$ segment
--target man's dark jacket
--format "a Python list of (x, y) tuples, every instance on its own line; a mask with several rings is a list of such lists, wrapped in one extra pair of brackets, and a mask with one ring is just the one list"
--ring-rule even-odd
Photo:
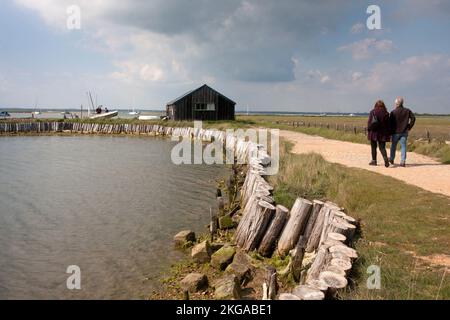
[(415, 123), (416, 119), (413, 113), (410, 109), (401, 106), (395, 108), (390, 115), (391, 129), (394, 134), (400, 134), (405, 133), (412, 129)]

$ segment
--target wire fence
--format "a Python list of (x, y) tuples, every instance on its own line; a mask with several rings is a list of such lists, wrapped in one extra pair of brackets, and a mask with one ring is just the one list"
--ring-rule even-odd
[[(280, 125), (286, 125), (291, 127), (318, 128), (340, 131), (346, 133), (352, 133), (356, 135), (360, 134), (363, 135), (367, 135), (368, 131), (367, 126), (363, 126), (354, 124), (338, 123), (335, 122), (333, 123), (322, 121), (287, 121), (273, 121), (272, 123)], [(448, 132), (442, 132), (445, 130), (438, 130), (434, 131), (430, 129), (426, 128), (414, 128), (410, 133), (410, 137), (417, 140), (421, 140), (430, 142), (435, 141), (450, 141), (450, 128), (448, 128)]]

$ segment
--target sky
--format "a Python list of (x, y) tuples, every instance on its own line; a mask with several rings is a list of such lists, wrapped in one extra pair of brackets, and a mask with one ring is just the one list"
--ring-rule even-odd
[[(69, 109), (87, 105), (86, 91), (95, 92), (99, 103), (110, 108), (163, 109), (168, 101), (205, 83), (237, 102), (237, 110), (312, 112), (368, 112), (379, 98), (392, 110), (396, 96), (404, 96), (406, 106), (420, 113), (450, 113), (450, 1), (442, 0), (339, 1), (331, 0), (304, 1), (300, 0), (147, 0), (5, 0), (0, 3), (0, 108), (31, 107)], [(380, 6), (381, 30), (368, 30), (366, 22), (370, 15), (366, 11), (369, 5)], [(66, 22), (72, 16), (67, 10), (73, 4), (80, 8), (80, 29), (69, 29)]]

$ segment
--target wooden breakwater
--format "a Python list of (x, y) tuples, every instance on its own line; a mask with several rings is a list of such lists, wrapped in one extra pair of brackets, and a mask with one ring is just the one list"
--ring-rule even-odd
[[(173, 127), (156, 124), (110, 124), (73, 122), (25, 122), (23, 123), (0, 123), (0, 134), (61, 132), (87, 134), (129, 134), (186, 137), (203, 141), (217, 141), (223, 143), (226, 151), (231, 150), (237, 163), (247, 164), (244, 183), (240, 191), (241, 217), (234, 236), (234, 243), (244, 251), (257, 251), (266, 258), (276, 254), (290, 257), (290, 262), (284, 273), (291, 273), (295, 281), (301, 283), (290, 293), (282, 293), (278, 295), (279, 299), (323, 299), (348, 285), (347, 277), (357, 256), (356, 251), (349, 246), (356, 229), (356, 221), (334, 203), (298, 198), (290, 210), (282, 205), (274, 203), (273, 188), (267, 181), (267, 169), (272, 160), (264, 146), (221, 130), (189, 127)], [(272, 274), (265, 285), (265, 298), (275, 298), (276, 291), (273, 283), (277, 276)]]
[(95, 123), (73, 122), (56, 122), (0, 122), (0, 133), (12, 134), (19, 133), (48, 133), (59, 132), (74, 133), (97, 134), (153, 134), (170, 135), (174, 128), (153, 124), (109, 124)]
[(250, 141), (246, 141), (246, 139), (224, 131), (215, 129), (206, 129), (194, 127), (177, 127), (165, 126), (157, 124), (110, 124), (94, 123), (72, 122), (17, 122), (16, 123), (4, 122), (0, 122), (0, 134), (18, 134), (22, 133), (35, 134), (60, 133), (95, 134), (121, 134), (162, 136), (185, 137), (208, 142), (215, 141), (222, 143), (226, 151), (231, 151), (234, 155), (236, 161), (241, 164), (248, 164), (250, 158), (256, 159), (265, 165), (269, 165), (269, 157), (265, 149), (260, 145)]
[[(290, 210), (282, 205), (275, 203), (273, 196), (273, 188), (266, 180), (266, 166), (260, 159), (250, 156), (245, 180), (241, 190), (241, 200), (242, 216), (235, 233), (235, 243), (244, 251), (256, 251), (263, 256), (270, 257), (274, 254), (289, 257), (290, 261), (283, 274), (292, 274), (294, 279), (299, 285), (295, 287), (292, 293), (282, 293), (277, 295), (279, 299), (288, 299), (321, 300), (328, 296), (334, 296), (338, 290), (346, 287), (348, 283), (347, 277), (357, 256), (356, 251), (349, 246), (355, 233), (357, 221), (348, 215), (336, 204), (317, 200), (311, 201), (298, 197)], [(274, 299), (276, 295), (275, 275), (272, 270), (263, 286), (265, 299)], [(308, 255), (309, 261), (304, 261)]]

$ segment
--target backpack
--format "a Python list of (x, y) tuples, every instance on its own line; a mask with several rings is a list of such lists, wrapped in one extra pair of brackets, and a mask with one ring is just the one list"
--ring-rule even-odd
[(373, 111), (372, 110), (371, 116), (372, 114), (372, 119), (368, 127), (368, 130), (371, 131), (376, 131), (378, 130), (380, 126), (380, 121), (379, 123), (378, 119)]

